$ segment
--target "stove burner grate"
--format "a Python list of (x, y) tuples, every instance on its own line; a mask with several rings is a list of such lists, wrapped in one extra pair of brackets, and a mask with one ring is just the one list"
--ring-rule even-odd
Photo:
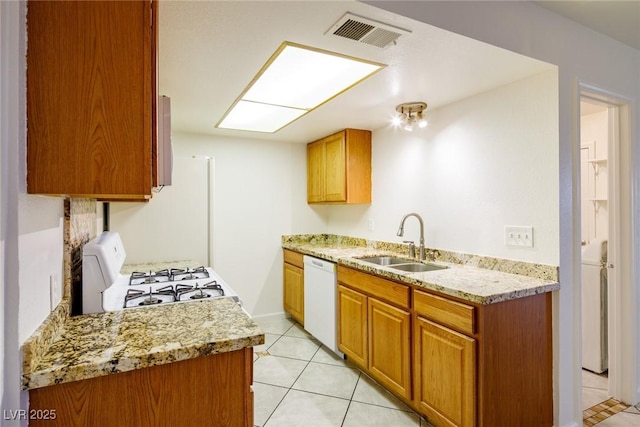
[(173, 268), (170, 270), (171, 280), (175, 281), (184, 280), (188, 280), (208, 278), (209, 277), (209, 273), (205, 267), (201, 266), (200, 267), (183, 269)]
[(154, 272), (153, 271), (147, 272), (135, 272), (131, 273), (129, 281), (129, 285), (151, 284), (156, 283), (170, 281), (171, 279), (171, 274), (168, 269), (164, 269)]
[(184, 301), (187, 297), (192, 300), (196, 300), (219, 296), (225, 296), (224, 291), (221, 286), (214, 280), (201, 286), (196, 283), (195, 285), (178, 284), (175, 286), (176, 294), (176, 301)]
[[(146, 306), (158, 304), (166, 302), (171, 302), (176, 301), (176, 295), (173, 286), (168, 285), (153, 292), (150, 286), (149, 292), (137, 289), (129, 289), (125, 297), (123, 308), (129, 308), (128, 302), (141, 298), (144, 298), (136, 305), (141, 306)], [(159, 298), (164, 297), (166, 298)]]
[(138, 305), (143, 306), (157, 304), (158, 304), (162, 301), (160, 299), (151, 295), (150, 295), (146, 297), (145, 297), (142, 302), (139, 302)]

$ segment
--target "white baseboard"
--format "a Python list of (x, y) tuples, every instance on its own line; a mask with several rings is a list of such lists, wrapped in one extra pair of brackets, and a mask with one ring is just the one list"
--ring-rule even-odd
[(285, 312), (279, 312), (277, 313), (265, 314), (252, 316), (253, 319), (264, 319), (271, 318), (275, 319), (282, 318), (290, 318), (289, 314)]
[(572, 422), (568, 424), (566, 424), (560, 427), (582, 427), (583, 425), (583, 423), (582, 422), (578, 423), (576, 422)]

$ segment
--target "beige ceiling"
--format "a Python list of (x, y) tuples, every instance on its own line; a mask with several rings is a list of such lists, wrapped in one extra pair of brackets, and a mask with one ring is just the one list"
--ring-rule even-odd
[(561, 1), (535, 1), (536, 4), (606, 35), (630, 46), (640, 50), (640, 0), (630, 0), (618, 1), (614, 0), (596, 1), (583, 1), (579, 0)]
[[(172, 127), (177, 131), (226, 136), (296, 142), (308, 142), (347, 127), (372, 129), (388, 126), (396, 105), (404, 102), (423, 101), (429, 104), (429, 111), (444, 105), (548, 69), (550, 65), (354, 1), (206, 1), (194, 2), (173, 1), (160, 3), (160, 54), (159, 69), (160, 91), (172, 98)], [(387, 64), (386, 68), (364, 82), (316, 109), (274, 134), (224, 130), (213, 127), (283, 41), (290, 41)], [(396, 45), (384, 49), (324, 34), (346, 11), (411, 31), (409, 35), (399, 38)]]
[[(172, 125), (178, 131), (233, 137), (264, 139), (305, 143), (346, 127), (377, 129), (388, 125), (396, 104), (412, 101), (423, 101), (429, 104), (429, 111), (467, 97), (549, 69), (551, 65), (504, 50), (355, 1), (169, 1), (160, 3), (160, 91), (172, 98)], [(311, 112), (274, 134), (256, 133), (215, 129), (215, 125), (283, 41), (290, 41), (387, 64), (386, 68), (369, 79)], [(638, 1), (542, 1), (536, 3), (631, 45), (638, 47)], [(325, 36), (326, 32), (346, 11), (407, 30), (411, 33), (401, 37), (394, 46), (383, 49), (345, 39)]]

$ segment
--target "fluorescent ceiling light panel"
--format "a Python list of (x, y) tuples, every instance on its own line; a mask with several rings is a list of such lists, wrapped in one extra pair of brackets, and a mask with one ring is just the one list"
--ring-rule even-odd
[(338, 95), (384, 67), (385, 65), (362, 60), (322, 50), (285, 42), (278, 49), (244, 92), (216, 126), (220, 128), (266, 132), (274, 132)]
[(223, 128), (243, 130), (263, 132), (274, 132), (307, 112), (306, 110), (296, 109), (240, 100), (227, 115), (219, 126)]

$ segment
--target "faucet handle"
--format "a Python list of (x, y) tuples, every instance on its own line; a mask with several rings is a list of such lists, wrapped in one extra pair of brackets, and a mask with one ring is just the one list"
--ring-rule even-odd
[(413, 258), (415, 257), (415, 243), (412, 241), (406, 240), (402, 242), (404, 243), (408, 243), (409, 245), (409, 256)]

